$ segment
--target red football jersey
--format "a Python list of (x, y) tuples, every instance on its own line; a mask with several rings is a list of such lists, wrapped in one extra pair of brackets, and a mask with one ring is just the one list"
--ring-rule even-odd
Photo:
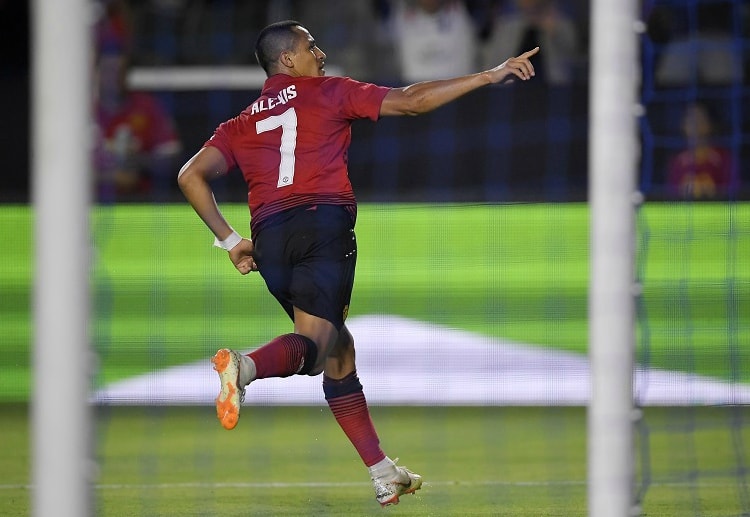
[(669, 166), (668, 181), (673, 193), (681, 197), (699, 199), (725, 195), (732, 186), (733, 167), (731, 153), (726, 149), (702, 145), (700, 146), (682, 151), (672, 159)]
[(146, 152), (153, 152), (161, 148), (176, 149), (180, 146), (179, 140), (171, 119), (165, 110), (153, 96), (140, 92), (130, 92), (122, 105), (113, 113), (100, 106), (96, 108), (96, 119), (101, 132), (101, 136), (111, 147), (119, 132), (124, 126), (132, 139), (130, 145), (135, 147), (135, 151)]
[(266, 80), (260, 97), (237, 116), (221, 124), (205, 145), (217, 148), (223, 155), (229, 168), (239, 167), (248, 186), (248, 200), (251, 216), (251, 227), (254, 234), (264, 220), (271, 215), (293, 207), (314, 204), (356, 205), (347, 167), (352, 120), (367, 118), (378, 121), (381, 104), (389, 88), (361, 82), (344, 77), (293, 77), (279, 73)]

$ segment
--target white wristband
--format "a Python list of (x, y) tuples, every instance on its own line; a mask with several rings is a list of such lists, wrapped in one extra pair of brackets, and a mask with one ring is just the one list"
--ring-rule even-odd
[(237, 232), (233, 230), (231, 234), (227, 238), (223, 240), (215, 239), (213, 244), (217, 247), (229, 251), (233, 249), (233, 248), (241, 242), (242, 238)]

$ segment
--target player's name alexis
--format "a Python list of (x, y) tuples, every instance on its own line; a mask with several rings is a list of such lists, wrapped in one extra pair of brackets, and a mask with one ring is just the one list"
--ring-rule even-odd
[(265, 98), (261, 98), (254, 102), (251, 107), (251, 115), (274, 108), (276, 106), (285, 104), (297, 96), (295, 85), (291, 85), (280, 91), (280, 93), (275, 97)]

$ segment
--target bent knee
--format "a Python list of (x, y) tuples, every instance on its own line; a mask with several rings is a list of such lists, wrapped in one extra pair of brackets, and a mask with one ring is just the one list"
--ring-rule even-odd
[(307, 372), (306, 371), (306, 375), (313, 377), (318, 375), (322, 373), (324, 371), (325, 367), (324, 363), (320, 363), (322, 364), (317, 364)]

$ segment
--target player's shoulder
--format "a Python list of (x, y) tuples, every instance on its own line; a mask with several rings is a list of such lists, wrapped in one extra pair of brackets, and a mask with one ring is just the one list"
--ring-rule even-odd
[(262, 95), (276, 92), (292, 85), (298, 91), (312, 90), (323, 91), (333, 91), (358, 87), (368, 83), (366, 83), (352, 78), (348, 76), (316, 76), (292, 77), (279, 74), (268, 79), (265, 84), (263, 90)]
[(367, 84), (347, 76), (323, 76), (319, 77), (304, 77), (302, 83), (314, 87), (328, 89), (336, 89), (341, 88), (354, 87), (360, 85)]
[(323, 76), (317, 77), (312, 76), (308, 77), (297, 77), (290, 81), (288, 87), (294, 88), (295, 104), (332, 104), (338, 104), (339, 100), (345, 97), (348, 97), (351, 92), (363, 84), (348, 77), (344, 76)]

